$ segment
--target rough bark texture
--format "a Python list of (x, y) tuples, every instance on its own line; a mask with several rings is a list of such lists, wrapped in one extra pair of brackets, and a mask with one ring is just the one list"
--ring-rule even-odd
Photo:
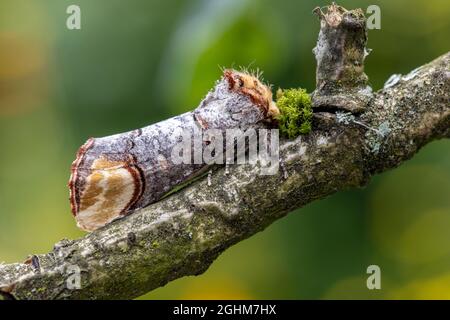
[[(201, 180), (164, 199), (77, 240), (59, 242), (49, 254), (34, 256), (26, 262), (0, 266), (0, 296), (19, 299), (65, 299), (134, 298), (181, 276), (202, 274), (218, 255), (228, 247), (260, 231), (289, 212), (314, 200), (323, 198), (337, 191), (366, 185), (373, 175), (397, 166), (414, 155), (422, 146), (436, 139), (450, 137), (450, 108), (449, 104), (450, 74), (450, 52), (407, 75), (391, 81), (368, 101), (362, 114), (335, 112), (336, 109), (355, 110), (336, 105), (332, 113), (321, 109), (315, 114), (312, 132), (308, 135), (280, 142), (280, 157), (283, 169), (276, 175), (258, 175), (259, 166), (245, 165), (230, 166), (226, 174), (224, 168), (217, 169), (210, 178)], [(73, 265), (81, 267), (81, 290), (67, 290), (67, 270)], [(348, 82), (349, 96), (342, 87), (340, 103), (352, 103), (355, 93)], [(319, 69), (328, 70), (323, 61), (318, 60)], [(334, 43), (325, 37), (318, 40)], [(365, 43), (365, 39), (357, 38), (356, 41)], [(358, 33), (360, 38), (365, 35), (365, 31)], [(360, 82), (356, 81), (354, 87), (359, 87)], [(322, 32), (329, 27), (322, 25)], [(348, 11), (339, 10), (341, 15)]]

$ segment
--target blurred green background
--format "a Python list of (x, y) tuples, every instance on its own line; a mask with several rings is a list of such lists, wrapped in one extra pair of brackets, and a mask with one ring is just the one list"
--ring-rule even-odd
[[(99, 137), (144, 126), (194, 108), (221, 75), (220, 66), (250, 66), (264, 70), (264, 77), (276, 87), (305, 87), (310, 91), (314, 89), (315, 61), (312, 52), (319, 28), (318, 20), (311, 12), (314, 7), (326, 5), (327, 1), (219, 0), (190, 1), (102, 0), (0, 0), (0, 261), (10, 262), (23, 261), (28, 254), (48, 252), (54, 243), (64, 237), (75, 238), (84, 235), (76, 227), (70, 212), (67, 186), (70, 165), (79, 146), (90, 136)], [(335, 298), (450, 298), (450, 141), (439, 141), (426, 146), (416, 157), (399, 168), (376, 177), (366, 189), (343, 192), (311, 204), (275, 223), (266, 230), (226, 251), (204, 275), (177, 280), (144, 296), (149, 299), (206, 298), (300, 299)], [(448, 51), (450, 35), (450, 2), (434, 0), (369, 1), (339, 1), (347, 9), (378, 4), (381, 9), (381, 30), (370, 30), (368, 46), (374, 50), (366, 61), (366, 71), (374, 88), (378, 90), (392, 73), (406, 73)], [(66, 7), (71, 4), (79, 4), (82, 14), (82, 30), (72, 32), (66, 28)], [(380, 265), (382, 274), (382, 290), (369, 291), (366, 287), (366, 267), (372, 264)]]

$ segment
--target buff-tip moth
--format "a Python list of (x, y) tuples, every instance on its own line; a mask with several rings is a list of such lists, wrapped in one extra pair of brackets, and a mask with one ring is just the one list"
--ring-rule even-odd
[[(277, 106), (272, 100), (272, 93), (270, 87), (262, 83), (256, 76), (249, 73), (232, 70), (225, 70), (221, 79), (194, 110), (143, 128), (102, 138), (91, 138), (80, 148), (72, 165), (69, 184), (71, 209), (80, 229), (93, 231), (119, 218), (159, 200), (173, 188), (203, 171), (206, 164), (175, 164), (171, 159), (171, 152), (181, 131), (188, 131), (211, 129), (225, 130), (232, 128), (246, 129), (264, 123), (270, 123), (279, 113)], [(202, 148), (207, 145), (209, 141), (203, 141)]]

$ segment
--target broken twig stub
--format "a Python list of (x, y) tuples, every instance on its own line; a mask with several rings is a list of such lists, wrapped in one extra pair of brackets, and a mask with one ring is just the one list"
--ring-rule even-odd
[(372, 95), (372, 90), (368, 83), (368, 78), (364, 71), (364, 61), (370, 50), (366, 49), (367, 36), (366, 19), (362, 9), (348, 10), (333, 3), (323, 12), (319, 7), (314, 10), (320, 20), (320, 31), (316, 46), (313, 50), (317, 61), (316, 80), (316, 89), (311, 97), (315, 108), (344, 110), (354, 113), (363, 112)]

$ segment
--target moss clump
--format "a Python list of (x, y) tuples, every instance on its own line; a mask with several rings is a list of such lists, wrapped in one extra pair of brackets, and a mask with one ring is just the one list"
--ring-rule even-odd
[(160, 245), (158, 241), (156, 240), (152, 242), (152, 247), (155, 248), (159, 248)]
[(311, 98), (305, 89), (291, 89), (283, 90), (279, 89), (277, 93), (277, 105), (280, 113), (277, 117), (281, 133), (289, 138), (294, 138), (301, 134), (306, 134), (311, 131), (312, 107)]

